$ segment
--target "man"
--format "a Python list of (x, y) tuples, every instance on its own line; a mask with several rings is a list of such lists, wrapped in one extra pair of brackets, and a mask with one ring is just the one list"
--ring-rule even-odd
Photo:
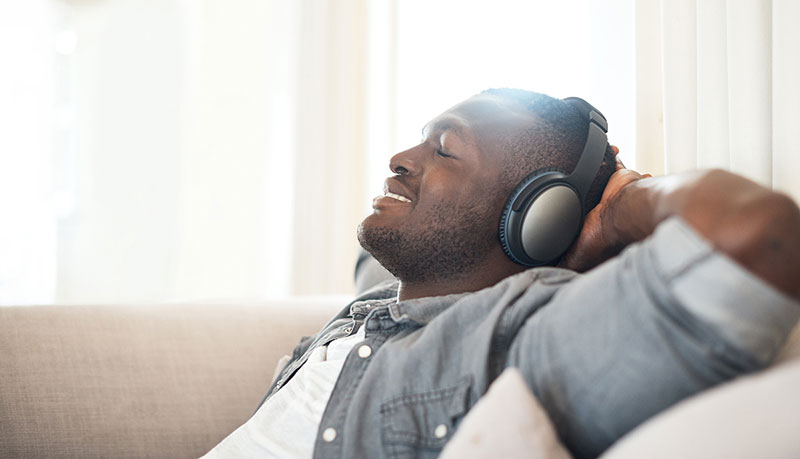
[(378, 285), (347, 306), (318, 335), (302, 340), (252, 418), (215, 448), (208, 456), (321, 457), (435, 457), (469, 411), (504, 367), (517, 367), (550, 416), (562, 441), (576, 457), (595, 456), (639, 423), (682, 398), (740, 374), (762, 368), (775, 356), (800, 314), (800, 211), (790, 199), (728, 172), (714, 171), (648, 179), (615, 163), (610, 146), (585, 199), (588, 212), (579, 238), (558, 262), (561, 267), (526, 268), (507, 255), (497, 234), (504, 207), (520, 179), (553, 167), (569, 173), (578, 162), (587, 133), (587, 121), (570, 103), (521, 90), (488, 90), (450, 109), (424, 126), (422, 143), (393, 157), (389, 166), (394, 173), (358, 230), (359, 242), (400, 281)]

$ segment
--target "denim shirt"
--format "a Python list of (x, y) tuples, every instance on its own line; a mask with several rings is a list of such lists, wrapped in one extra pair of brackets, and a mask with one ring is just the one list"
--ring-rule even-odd
[(267, 394), (265, 401), (292, 377), (314, 348), (353, 333), (363, 323), (366, 340), (356, 345), (347, 358), (320, 423), (314, 449), (314, 458), (377, 458), (436, 457), (471, 408), (505, 367), (516, 366), (550, 416), (562, 441), (578, 457), (596, 456), (639, 423), (683, 398), (738, 375), (762, 368), (777, 354), (800, 314), (800, 306), (715, 250), (678, 217), (661, 224), (653, 236), (585, 275), (555, 268), (532, 268), (477, 292), (397, 302), (397, 283), (383, 284), (360, 296), (332, 319), (317, 335), (303, 339)]

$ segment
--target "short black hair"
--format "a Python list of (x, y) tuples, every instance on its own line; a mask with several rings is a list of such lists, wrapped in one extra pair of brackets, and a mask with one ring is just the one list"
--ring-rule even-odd
[[(534, 120), (530, 127), (515, 138), (509, 138), (504, 148), (510, 153), (501, 172), (502, 185), (506, 194), (510, 194), (514, 187), (524, 178), (532, 173), (550, 170), (557, 170), (568, 175), (573, 171), (580, 157), (588, 132), (588, 124), (577, 108), (567, 102), (539, 93), (520, 89), (506, 88), (485, 89), (481, 94), (497, 97), (502, 101), (523, 108), (534, 116)], [(599, 203), (604, 189), (610, 176), (615, 172), (616, 166), (615, 153), (608, 144), (599, 170), (587, 193), (585, 200), (585, 212), (589, 211)]]

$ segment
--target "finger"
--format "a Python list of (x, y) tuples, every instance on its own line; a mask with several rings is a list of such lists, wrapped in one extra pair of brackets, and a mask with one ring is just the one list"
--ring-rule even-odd
[(611, 145), (611, 149), (613, 150), (615, 156), (616, 164), (615, 170), (625, 169), (625, 167), (618, 155), (619, 153), (619, 148), (615, 145)]
[(634, 170), (630, 169), (624, 169), (616, 172), (610, 177), (609, 182), (613, 181), (616, 183), (627, 183), (639, 180), (643, 178), (641, 174)]
[(638, 180), (644, 178), (642, 174), (639, 173), (639, 172), (632, 169), (627, 169), (621, 174), (623, 174), (627, 177), (634, 180)]

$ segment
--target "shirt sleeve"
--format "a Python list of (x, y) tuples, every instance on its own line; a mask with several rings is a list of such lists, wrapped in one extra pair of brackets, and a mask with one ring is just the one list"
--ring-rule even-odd
[(626, 249), (620, 256), (565, 284), (547, 305), (538, 310), (520, 329), (509, 351), (509, 365), (519, 367), (531, 388), (548, 412), (562, 439), (577, 457), (596, 456), (618, 438), (649, 417), (684, 398), (735, 376), (762, 368), (776, 356), (800, 315), (800, 305), (749, 272), (713, 247), (679, 217), (672, 217), (661, 224), (651, 237)]

